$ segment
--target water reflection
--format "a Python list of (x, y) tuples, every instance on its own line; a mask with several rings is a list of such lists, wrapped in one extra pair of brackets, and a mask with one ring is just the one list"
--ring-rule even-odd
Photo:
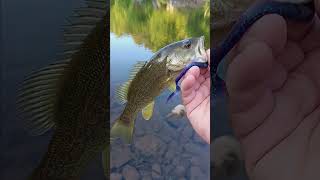
[[(204, 35), (205, 37), (207, 48), (209, 44), (209, 22), (210, 18), (206, 12), (210, 4), (203, 1), (198, 7), (194, 5), (189, 6), (185, 5), (174, 5), (178, 7), (171, 11), (166, 8), (168, 6), (161, 6), (161, 8), (155, 8), (152, 1), (143, 1), (140, 3), (134, 3), (138, 0), (133, 1), (131, 0), (115, 0), (111, 2), (111, 7), (110, 14), (111, 18), (110, 25), (110, 31), (119, 36), (128, 34), (133, 38), (136, 44), (143, 45), (154, 52), (165, 45), (175, 41), (183, 39), (188, 37), (192, 37)], [(157, 0), (163, 2), (167, 0)], [(184, 3), (188, 2), (185, 0)]]
[[(169, 0), (113, 0), (111, 4), (110, 16), (111, 44), (111, 92), (110, 101), (111, 113), (111, 124), (118, 117), (123, 110), (124, 106), (117, 103), (114, 95), (116, 87), (127, 80), (131, 68), (137, 61), (146, 60), (151, 57), (153, 53), (168, 44), (188, 37), (205, 36), (206, 45), (207, 49), (209, 44), (209, 17), (206, 11), (209, 4), (202, 0), (192, 1), (185, 0), (181, 1), (177, 0), (173, 1)], [(133, 144), (128, 146), (123, 144), (119, 141), (112, 144), (111, 153), (111, 179), (121, 178), (132, 179), (209, 179), (210, 170), (209, 167), (209, 147), (193, 130), (190, 124), (186, 118), (167, 118), (166, 115), (179, 103), (181, 98), (177, 97), (167, 105), (165, 101), (170, 92), (163, 92), (155, 101), (155, 107), (153, 116), (150, 121), (144, 121), (140, 114), (136, 121), (136, 126), (134, 134)]]

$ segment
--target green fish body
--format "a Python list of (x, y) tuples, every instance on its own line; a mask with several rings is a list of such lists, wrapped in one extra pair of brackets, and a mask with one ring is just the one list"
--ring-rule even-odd
[(168, 88), (172, 91), (175, 91), (175, 79), (179, 74), (183, 68), (193, 60), (199, 57), (203, 57), (205, 53), (204, 46), (204, 41), (203, 36), (199, 38), (191, 38), (171, 44), (161, 49), (147, 62), (138, 62), (131, 73), (129, 81), (120, 86), (117, 92), (118, 99), (122, 103), (126, 103), (125, 107), (122, 113), (112, 126), (110, 134), (111, 138), (115, 138), (119, 137), (127, 143), (131, 143), (135, 120), (139, 112), (141, 111), (144, 119), (147, 120), (151, 119), (153, 113), (154, 103), (154, 99), (161, 94), (162, 91)]
[(107, 119), (109, 112), (109, 89), (108, 80), (109, 76), (108, 72), (109, 66), (107, 54), (107, 49), (109, 45), (106, 23), (107, 19), (106, 8), (106, 2), (103, 0), (87, 0), (87, 8), (81, 8), (75, 12), (75, 18), (65, 30), (65, 49), (63, 58), (64, 60), (51, 65), (36, 72), (29, 76), (24, 82), (19, 95), (18, 103), (19, 109), (24, 118), (27, 122), (27, 126), (33, 135), (40, 135), (52, 128), (54, 129), (53, 134), (46, 153), (42, 159), (38, 167), (34, 170), (29, 178), (31, 180), (66, 180), (79, 179), (83, 170), (87, 166), (88, 162), (104, 151), (103, 157), (105, 161), (104, 164), (107, 172), (109, 168), (108, 161), (108, 151), (109, 135)]

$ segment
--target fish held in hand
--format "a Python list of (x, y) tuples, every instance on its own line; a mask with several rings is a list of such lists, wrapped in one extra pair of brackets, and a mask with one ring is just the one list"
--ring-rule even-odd
[(139, 112), (141, 111), (142, 115), (145, 120), (150, 120), (153, 114), (154, 102), (154, 98), (160, 95), (163, 90), (168, 89), (173, 92), (176, 90), (175, 80), (187, 65), (195, 59), (198, 59), (202, 57), (206, 54), (204, 47), (204, 36), (196, 38), (190, 38), (170, 44), (162, 48), (151, 57), (149, 61), (145, 62), (138, 62), (134, 67), (131, 73), (130, 78), (126, 83), (119, 87), (116, 94), (118, 99), (122, 104), (126, 103), (125, 107), (122, 113), (112, 126), (110, 134), (111, 138), (121, 138), (126, 143), (131, 143), (134, 129), (135, 120)]
[(166, 102), (167, 102), (181, 90), (180, 85), (179, 87), (179, 82), (182, 78), (187, 72), (190, 69), (194, 66), (196, 66), (200, 68), (207, 68), (208, 66), (208, 64), (204, 58), (199, 58), (195, 60), (185, 67), (176, 79), (175, 81), (176, 89), (175, 91), (171, 93), (169, 97), (168, 97)]

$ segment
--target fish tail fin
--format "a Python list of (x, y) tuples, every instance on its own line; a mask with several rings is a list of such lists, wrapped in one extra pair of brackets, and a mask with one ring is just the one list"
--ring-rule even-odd
[(130, 123), (124, 123), (118, 118), (113, 125), (110, 132), (110, 137), (113, 138), (118, 138), (122, 139), (125, 143), (130, 144), (131, 144), (132, 140), (133, 133), (134, 127), (134, 121), (130, 121)]

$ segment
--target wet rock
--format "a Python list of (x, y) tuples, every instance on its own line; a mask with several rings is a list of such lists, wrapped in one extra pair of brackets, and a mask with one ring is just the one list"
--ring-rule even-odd
[(190, 139), (193, 135), (194, 131), (190, 126), (187, 126), (183, 129), (182, 133), (181, 133), (184, 138)]
[(152, 127), (150, 128), (152, 128), (154, 132), (158, 132), (161, 131), (162, 128), (164, 124), (163, 125), (163, 121), (158, 120), (154, 120), (153, 122), (152, 120)]
[(190, 173), (190, 180), (200, 180), (200, 179), (202, 180), (209, 179), (201, 170), (198, 166), (193, 166), (192, 168), (191, 166)]
[(199, 158), (197, 157), (192, 157), (190, 162), (192, 162), (190, 163), (194, 166), (200, 166), (201, 164), (201, 162)]
[(178, 165), (177, 167), (176, 165), (175, 172), (176, 176), (179, 177), (184, 177), (186, 173), (186, 168), (184, 166), (180, 165)]
[(182, 177), (177, 180), (188, 180), (186, 178)]
[(122, 174), (126, 180), (138, 180), (140, 179), (140, 175), (136, 168), (135, 168), (131, 166), (128, 165), (124, 167), (122, 171)]
[(145, 135), (151, 132), (152, 129), (149, 122), (147, 122), (144, 120), (142, 120), (142, 119), (139, 115), (136, 120), (136, 122), (135, 127), (138, 127), (134, 129), (134, 133), (135, 137), (140, 137)]
[(198, 145), (190, 142), (184, 145), (184, 147), (185, 151), (192, 154), (199, 154), (203, 152), (203, 149)]
[(196, 132), (193, 137), (193, 141), (196, 143), (203, 145), (207, 144)]
[(163, 124), (163, 126), (161, 130), (158, 135), (159, 136), (160, 136), (162, 140), (166, 143), (169, 143), (171, 141), (177, 140), (179, 136), (179, 135), (175, 129), (166, 124)]
[(114, 167), (118, 168), (122, 166), (128, 162), (132, 157), (132, 155), (130, 151), (130, 149), (128, 145), (120, 145), (113, 147), (112, 146), (112, 150), (110, 154), (111, 160), (111, 165), (112, 169)]
[(170, 164), (171, 162), (175, 157), (176, 153), (175, 149), (168, 149), (168, 151), (166, 153), (164, 158), (168, 161), (169, 161)]
[(161, 174), (163, 174), (161, 172), (161, 168), (159, 164), (157, 163), (158, 164), (153, 164), (152, 167), (152, 178), (156, 179), (161, 178)]
[(148, 179), (152, 179), (152, 174), (150, 165), (149, 164), (148, 169), (142, 170), (139, 168), (139, 172), (142, 178), (143, 179), (147, 180)]
[(149, 175), (148, 176), (144, 176), (143, 175), (142, 180), (154, 180), (151, 178), (153, 177)]
[(122, 175), (118, 173), (111, 173), (110, 175), (110, 179), (113, 180), (122, 180)]
[(137, 139), (135, 143), (135, 148), (141, 151), (141, 153), (148, 155), (150, 154), (154, 154), (163, 146), (165, 146), (165, 144), (160, 138), (156, 136), (151, 134), (148, 134), (144, 136)]
[(173, 150), (178, 153), (182, 152), (183, 150), (183, 146), (180, 145), (176, 142), (178, 141), (171, 141), (168, 146), (168, 149)]
[(181, 158), (180, 163), (180, 165), (184, 166), (187, 170), (191, 165), (191, 160), (188, 158)]

